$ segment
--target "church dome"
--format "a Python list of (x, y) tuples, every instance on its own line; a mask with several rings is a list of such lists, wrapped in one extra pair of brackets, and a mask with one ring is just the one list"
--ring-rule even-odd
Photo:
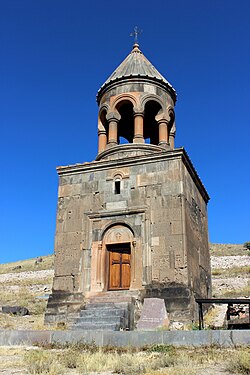
[(119, 84), (123, 81), (134, 79), (157, 83), (163, 88), (167, 89), (171, 96), (175, 104), (176, 101), (176, 92), (172, 85), (168, 82), (152, 64), (144, 55), (139, 48), (139, 44), (135, 43), (132, 50), (128, 56), (124, 60), (116, 69), (105, 82), (98, 91), (97, 98), (98, 104), (102, 96), (107, 89), (114, 85)]
[(142, 155), (159, 153), (174, 149), (174, 140), (176, 129), (174, 107), (176, 100), (176, 92), (172, 86), (158, 71), (143, 54), (139, 48), (138, 43), (135, 43), (131, 52), (125, 59), (116, 69), (101, 87), (97, 95), (97, 100), (99, 108), (98, 119), (98, 155), (96, 160), (105, 159), (134, 157)]

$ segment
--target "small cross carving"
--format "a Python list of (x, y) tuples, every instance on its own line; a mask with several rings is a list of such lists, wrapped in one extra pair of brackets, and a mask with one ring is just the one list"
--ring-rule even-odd
[(121, 237), (121, 233), (119, 232), (116, 233), (116, 237), (119, 241)]

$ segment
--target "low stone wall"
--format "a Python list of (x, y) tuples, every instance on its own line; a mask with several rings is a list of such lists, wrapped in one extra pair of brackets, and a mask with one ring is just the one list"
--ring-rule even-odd
[(61, 344), (70, 343), (94, 343), (99, 346), (111, 345), (120, 347), (125, 346), (131, 346), (140, 347), (153, 344), (162, 344), (178, 346), (193, 347), (217, 345), (224, 347), (246, 346), (250, 344), (250, 330), (236, 330), (230, 331), (224, 330), (190, 331), (152, 331), (136, 332), (138, 331), (122, 332), (92, 331), (28, 331), (6, 330), (0, 330), (0, 346), (11, 345), (34, 345), (40, 343), (57, 343)]

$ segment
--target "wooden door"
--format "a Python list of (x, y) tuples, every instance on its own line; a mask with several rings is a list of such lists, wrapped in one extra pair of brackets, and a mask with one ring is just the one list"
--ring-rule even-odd
[(129, 289), (130, 285), (130, 261), (131, 253), (129, 244), (122, 244), (120, 245), (114, 245), (110, 247), (109, 252), (109, 289), (112, 290)]

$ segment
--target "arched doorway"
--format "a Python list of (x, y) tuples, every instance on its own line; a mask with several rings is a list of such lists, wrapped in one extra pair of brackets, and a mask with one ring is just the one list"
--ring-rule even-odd
[(128, 227), (121, 225), (117, 225), (112, 227), (108, 230), (104, 236), (103, 241), (103, 246), (105, 247), (107, 260), (106, 263), (107, 264), (106, 271), (106, 284), (108, 290), (126, 290), (130, 288), (131, 280), (131, 268), (133, 260), (132, 248), (133, 236), (134, 238), (132, 231)]

